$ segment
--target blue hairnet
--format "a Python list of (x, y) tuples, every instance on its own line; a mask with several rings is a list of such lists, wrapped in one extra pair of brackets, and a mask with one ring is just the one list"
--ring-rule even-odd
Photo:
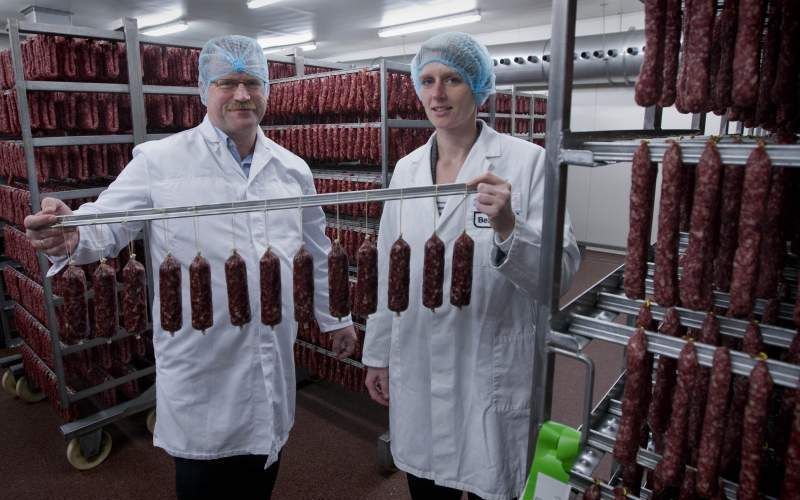
[(198, 82), (202, 104), (206, 104), (209, 85), (219, 78), (232, 73), (245, 73), (260, 79), (264, 82), (264, 94), (268, 97), (269, 89), (269, 82), (267, 61), (260, 46), (256, 40), (251, 38), (237, 35), (227, 35), (210, 39), (203, 48), (199, 57), (199, 77)]
[(437, 35), (424, 42), (411, 62), (411, 75), (418, 97), (421, 93), (420, 74), (424, 66), (430, 63), (438, 62), (454, 69), (471, 88), (475, 101), (478, 106), (482, 105), (490, 95), (495, 94), (495, 76), (493, 70), (493, 61), (486, 47), (469, 34), (458, 32), (450, 32)]

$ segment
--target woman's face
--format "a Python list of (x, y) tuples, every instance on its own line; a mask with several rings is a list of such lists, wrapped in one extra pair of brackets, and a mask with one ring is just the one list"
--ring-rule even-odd
[(477, 107), (470, 87), (456, 71), (450, 67), (440, 63), (429, 63), (423, 67), (420, 76), (421, 91), (420, 97), (428, 118), (437, 129), (455, 129), (469, 125), (474, 126), (477, 111)]

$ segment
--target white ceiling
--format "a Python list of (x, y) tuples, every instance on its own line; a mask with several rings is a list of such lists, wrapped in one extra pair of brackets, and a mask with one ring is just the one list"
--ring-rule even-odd
[[(396, 9), (411, 8), (422, 10), (427, 7), (441, 6), (444, 0), (411, 1), (407, 0), (285, 0), (277, 4), (254, 10), (246, 8), (246, 0), (1, 0), (0, 5), (0, 19), (22, 16), (18, 12), (31, 4), (73, 12), (72, 24), (107, 29), (114, 29), (123, 16), (136, 17), (178, 7), (183, 8), (183, 19), (189, 22), (189, 29), (172, 37), (188, 42), (200, 44), (212, 36), (233, 33), (256, 37), (273, 34), (288, 34), (311, 30), (319, 48), (307, 56), (317, 59), (334, 58), (338, 55), (372, 49), (419, 43), (436, 32), (431, 31), (400, 37), (384, 39), (377, 36), (384, 15)], [(529, 27), (549, 24), (551, 0), (462, 0), (457, 4), (467, 9), (474, 7), (481, 9), (482, 18), (480, 22), (453, 28), (475, 34), (514, 31)], [(603, 15), (637, 12), (643, 9), (640, 0), (578, 0), (578, 19), (599, 17)]]

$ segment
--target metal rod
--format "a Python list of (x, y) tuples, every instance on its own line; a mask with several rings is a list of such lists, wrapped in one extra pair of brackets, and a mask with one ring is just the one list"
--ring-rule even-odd
[(388, 123), (389, 119), (388, 100), (388, 84), (389, 78), (386, 59), (381, 59), (379, 66), (380, 96), (380, 146), (381, 164), (382, 186), (389, 186), (389, 127)]
[(547, 113), (548, 128), (546, 138), (545, 174), (541, 252), (539, 263), (540, 277), (538, 296), (530, 298), (536, 300), (536, 332), (533, 365), (534, 371), (532, 385), (527, 464), (525, 471), (530, 469), (541, 425), (550, 418), (552, 375), (551, 357), (548, 352), (547, 341), (551, 317), (558, 310), (565, 201), (566, 164), (562, 161), (560, 153), (565, 135), (570, 130), (571, 96), (573, 69), (573, 55), (575, 39), (576, 6), (577, 0), (568, 0), (553, 3), (552, 20), (552, 45)]
[(18, 32), (31, 33), (41, 33), (91, 38), (98, 38), (123, 41), (123, 34), (117, 31), (103, 30), (58, 24), (51, 24), (24, 22), (17, 21), (18, 25)]
[[(633, 155), (641, 143), (638, 141), (611, 142), (584, 142), (579, 149), (591, 151), (595, 162), (632, 162)], [(773, 166), (794, 167), (800, 167), (800, 148), (795, 145), (786, 145), (766, 144), (765, 149), (771, 160)], [(745, 165), (750, 154), (756, 146), (756, 141), (741, 144), (727, 143), (718, 143), (717, 147), (724, 165)], [(679, 141), (683, 164), (697, 164), (705, 147), (705, 141)], [(649, 144), (651, 161), (660, 163), (668, 146), (667, 142), (651, 141)]]
[(140, 53), (139, 48), (140, 47), (137, 20), (125, 17), (123, 21), (123, 25), (127, 50), (127, 64), (129, 84), (131, 112), (133, 131), (133, 141), (135, 145), (140, 144), (146, 140), (146, 119), (143, 90), (143, 78)]
[(354, 191), (260, 200), (252, 200), (192, 206), (171, 207), (112, 212), (101, 214), (73, 215), (59, 216), (53, 227), (74, 227), (127, 222), (155, 220), (264, 211), (353, 203), (365, 201), (381, 201), (431, 197), (437, 195), (443, 196), (477, 192), (477, 187), (469, 187), (465, 182), (432, 186)]
[(311, 74), (272, 80), (269, 85), (275, 84), (286, 83), (297, 81), (327, 77), (341, 75), (356, 73), (360, 72), (364, 70), (371, 71), (379, 70), (381, 65), (374, 65), (370, 66), (350, 69), (336, 70), (330, 72)]

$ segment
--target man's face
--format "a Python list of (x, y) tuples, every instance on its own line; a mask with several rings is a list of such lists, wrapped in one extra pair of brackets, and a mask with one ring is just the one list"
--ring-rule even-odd
[(265, 113), (266, 107), (266, 98), (264, 94), (264, 86), (262, 80), (245, 73), (231, 73), (218, 79), (209, 86), (207, 98), (207, 111), (212, 124), (229, 135), (245, 132), (258, 126)]

